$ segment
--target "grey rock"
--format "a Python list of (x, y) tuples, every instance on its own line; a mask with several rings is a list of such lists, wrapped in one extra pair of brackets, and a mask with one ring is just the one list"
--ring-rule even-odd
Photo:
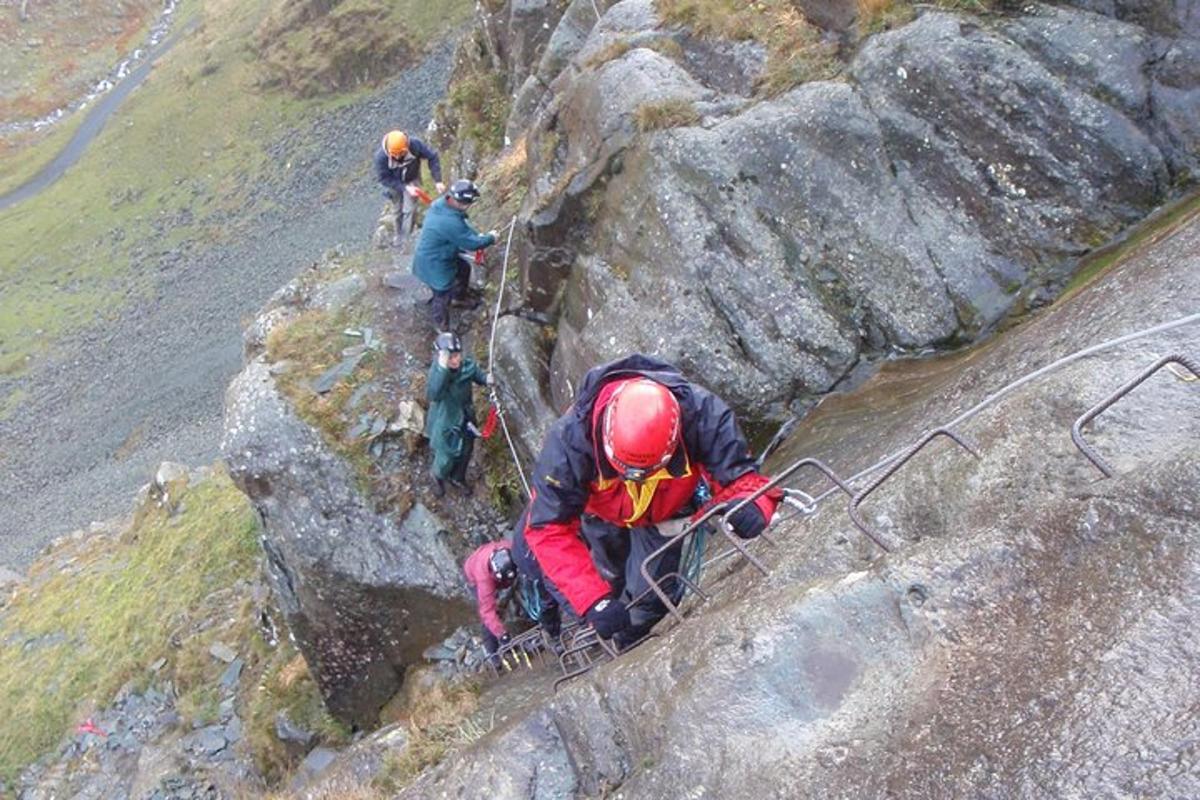
[[(884, 555), (850, 524), (836, 495), (812, 516), (777, 519), (773, 544), (751, 544), (771, 573), (762, 577), (745, 565), (706, 572), (714, 600), (692, 606), (682, 624), (660, 626), (660, 636), (541, 698), (401, 791), (400, 798), (472, 796), (761, 798), (813, 796), (840, 798), (1195, 796), (1200, 789), (1193, 713), (1200, 687), (1179, 679), (1200, 656), (1193, 620), (1200, 607), (1197, 495), (1200, 467), (1194, 451), (1200, 428), (1194, 385), (1164, 375), (1156, 390), (1120, 401), (1087, 434), (1114, 463), (1119, 476), (1105, 482), (1065, 435), (1073, 420), (1160, 354), (1192, 348), (1195, 330), (1183, 328), (1098, 353), (1020, 388), (960, 427), (981, 451), (978, 460), (951, 446), (927, 448), (863, 503), (863, 514), (895, 547)], [(1194, 221), (1090, 287), (971, 354), (933, 366), (947, 373), (930, 382), (930, 364), (900, 364), (806, 420), (769, 467), (773, 471), (804, 455), (844, 463), (847, 474), (903, 449), (926, 430), (1042, 365), (1113, 336), (1190, 313), (1200, 306), (1200, 222)]]
[(227, 664), (234, 662), (237, 657), (237, 653), (227, 645), (220, 641), (216, 641), (209, 647), (209, 654), (214, 658)]
[(274, 308), (258, 315), (252, 323), (243, 331), (243, 351), (247, 358), (258, 355), (265, 349), (267, 340), (272, 331), (285, 325), (294, 319), (299, 313), (298, 309), (290, 306)]
[(198, 731), (193, 740), (195, 751), (209, 755), (213, 755), (226, 748), (228, 743), (223, 733), (223, 729), (216, 726), (209, 726)]
[(244, 666), (244, 662), (240, 657), (229, 664), (220, 677), (219, 684), (222, 690), (226, 691), (230, 691), (236, 688), (239, 679)]
[(330, 451), (318, 434), (297, 417), (277, 390), (262, 359), (250, 362), (229, 388), (223, 451), (233, 479), (257, 507), (266, 522), (262, 542), (272, 586), (293, 635), (334, 715), (366, 725), (399, 687), (399, 677), (408, 664), (419, 662), (421, 651), (472, 614), (462, 595), (456, 560), (436, 532), (447, 527), (419, 503), (399, 522), (378, 513), (360, 492), (349, 466)]
[(169, 484), (179, 480), (188, 478), (189, 474), (189, 468), (185, 465), (172, 462), (162, 462), (157, 469), (155, 473), (154, 482), (160, 489), (166, 489)]
[(24, 576), (13, 570), (0, 566), (0, 594), (3, 594), (22, 584), (25, 580)]
[(235, 716), (226, 723), (222, 734), (228, 743), (235, 743), (240, 741), (243, 735), (243, 723), (239, 717)]
[(313, 380), (311, 386), (315, 393), (324, 394), (332, 390), (337, 384), (351, 375), (365, 356), (365, 351), (345, 358), (336, 365), (330, 368)]
[(337, 752), (329, 748), (317, 747), (308, 754), (298, 767), (296, 774), (291, 783), (292, 791), (298, 791), (312, 781), (331, 765), (337, 757)]
[(323, 284), (314, 291), (309, 304), (311, 308), (321, 310), (334, 315), (348, 306), (362, 296), (366, 289), (366, 280), (362, 275), (353, 274), (333, 282)]
[[(521, 257), (524, 306), (554, 316), (557, 335), (550, 358), (550, 406), (564, 407), (587, 368), (634, 350), (660, 355), (729, 399), (748, 420), (783, 419), (795, 402), (807, 403), (833, 387), (864, 359), (961, 343), (986, 334), (1022, 300), (1022, 289), (1060, 286), (1079, 256), (1138, 220), (1167, 196), (1174, 175), (1190, 170), (1200, 130), (1200, 62), (1187, 47), (1157, 41), (1141, 27), (1074, 9), (1037, 6), (990, 29), (965, 16), (930, 11), (906, 27), (868, 39), (850, 65), (851, 83), (809, 83), (777, 98), (742, 109), (715, 94), (702, 54), (685, 40), (682, 66), (640, 48), (597, 68), (560, 72), (530, 140), (531, 175), (539, 176), (523, 208), (530, 240)], [(677, 96), (703, 106), (731, 108), (730, 117), (642, 136), (631, 125), (643, 85), (656, 87), (654, 98)], [(517, 406), (538, 406), (541, 384), (516, 386)], [(579, 65), (604, 37), (602, 21), (575, 58)], [(670, 322), (662, 320), (661, 297), (672, 297)], [(1171, 51), (1173, 67), (1155, 54)], [(654, 24), (648, 16), (630, 28)]]
[(149, 671), (156, 673), (160, 671), (167, 663), (167, 659), (165, 658), (160, 658), (148, 666)]
[(306, 748), (314, 743), (316, 739), (316, 734), (295, 724), (284, 712), (279, 712), (275, 718), (275, 733), (278, 739), (284, 742), (298, 744)]
[(536, 456), (546, 431), (556, 418), (550, 399), (545, 391), (549, 381), (549, 352), (542, 326), (513, 315), (505, 315), (498, 320), (496, 328), (495, 364), (493, 370), (498, 386), (497, 390), (506, 418), (518, 440), (525, 463), (531, 463)]

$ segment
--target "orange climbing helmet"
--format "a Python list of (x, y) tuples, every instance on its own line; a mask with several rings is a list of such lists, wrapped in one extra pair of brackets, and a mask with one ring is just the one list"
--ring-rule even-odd
[(409, 138), (406, 133), (398, 130), (393, 130), (386, 134), (381, 145), (391, 159), (401, 159), (408, 153), (409, 147)]
[(667, 387), (647, 378), (630, 379), (618, 387), (609, 400), (605, 413), (602, 438), (606, 458), (625, 480), (641, 481), (668, 463), (678, 447), (680, 436), (680, 409), (677, 399)]

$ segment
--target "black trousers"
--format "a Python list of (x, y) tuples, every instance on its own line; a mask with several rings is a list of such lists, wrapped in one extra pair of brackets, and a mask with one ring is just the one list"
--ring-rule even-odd
[[(643, 637), (667, 612), (667, 608), (653, 592), (648, 592), (649, 584), (641, 573), (642, 562), (668, 540), (653, 526), (625, 529), (586, 514), (582, 519), (582, 533), (590, 548), (593, 561), (603, 577), (608, 580), (623, 602), (627, 603), (646, 592), (630, 609), (632, 628), (620, 638), (627, 644)], [(682, 541), (659, 556), (650, 564), (649, 573), (660, 585), (674, 603), (682, 596), (683, 584), (674, 579), (660, 581), (665, 576), (678, 571), (682, 553)]]
[[(546, 578), (524, 536), (528, 513), (527, 507), (519, 518), (511, 536), (513, 558), (518, 570), (522, 602), (528, 616), (534, 619), (550, 636), (557, 636), (561, 629), (561, 609), (568, 606), (565, 599), (554, 585)], [(524, 592), (532, 594), (532, 598), (524, 599)], [(535, 609), (528, 608), (534, 604)]]
[(431, 319), (437, 331), (442, 332), (450, 331), (450, 304), (453, 300), (465, 298), (470, 278), (470, 266), (461, 259), (456, 259), (456, 269), (455, 280), (447, 290), (433, 290), (433, 295), (430, 301), (430, 309)]

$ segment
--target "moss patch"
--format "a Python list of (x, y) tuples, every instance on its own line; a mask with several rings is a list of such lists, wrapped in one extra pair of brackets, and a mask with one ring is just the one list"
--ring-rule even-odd
[(500, 151), (504, 144), (504, 129), (512, 102), (505, 89), (503, 75), (497, 72), (472, 72), (453, 83), (449, 89), (447, 101), (459, 123), (457, 134), (459, 138), (474, 142), (477, 148), (477, 156), (482, 160)]
[(1160, 241), (1170, 235), (1180, 227), (1200, 214), (1200, 191), (1196, 191), (1157, 212), (1120, 240), (1099, 250), (1081, 261), (1056, 303), (1061, 303), (1078, 293), (1114, 268), (1132, 253), (1142, 251), (1155, 242)]
[[(147, 665), (166, 657), (174, 666), (181, 657), (169, 641), (205, 610), (214, 594), (254, 575), (258, 564), (257, 519), (245, 498), (221, 473), (175, 497), (185, 507), (173, 515), (153, 504), (141, 510), (132, 524), (118, 539), (94, 538), (49, 555), (32, 568), (29, 583), (0, 614), (0, 707), (0, 779), (11, 780), (20, 769), (53, 748), (84, 709), (104, 707), (123, 684), (134, 678), (148, 679)], [(197, 697), (197, 710), (205, 704)]]

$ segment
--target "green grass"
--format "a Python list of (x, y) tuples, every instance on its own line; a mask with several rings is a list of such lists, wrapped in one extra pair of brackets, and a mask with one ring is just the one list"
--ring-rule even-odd
[[(285, 93), (259, 90), (260, 65), (253, 38), (273, 5), (267, 0), (185, 0), (177, 14), (177, 31), (196, 19), (200, 26), (159, 61), (151, 75), (114, 115), (83, 157), (62, 179), (31, 200), (0, 213), (0, 375), (19, 373), (64, 334), (115, 318), (127, 300), (150, 294), (157, 279), (150, 268), (133, 269), (143, 262), (134, 251), (155, 253), (187, 239), (204, 245), (231, 240), (264, 208), (248, 206), (246, 190), (264, 175), (282, 167), (268, 159), (267, 150), (281, 131), (302, 128), (311, 117), (362, 96), (344, 93), (320, 100), (299, 100)], [(465, 0), (444, 4), (407, 1), (388, 5), (389, 20), (404, 18), (405, 31), (424, 44), (465, 19), (472, 5)], [(49, 140), (18, 156), (10, 155), (0, 161), (0, 180), (14, 184), (37, 162), (48, 160), (56, 150)], [(233, 211), (233, 223), (216, 215)]]
[(317, 735), (322, 743), (333, 747), (349, 742), (350, 731), (328, 713), (304, 661), (289, 641), (283, 640), (265, 664), (245, 713), (248, 744), (260, 773), (271, 784), (288, 776), (297, 764), (298, 754), (288, 749), (275, 733), (276, 715), (283, 711), (292, 723)]
[[(254, 123), (269, 128), (296, 116), (282, 102), (266, 102), (246, 91), (249, 56), (239, 46), (257, 21), (254, 4), (209, 4), (202, 13), (196, 0), (185, 0), (178, 25), (201, 16), (204, 27), (183, 41), (157, 65), (154, 72), (114, 116), (79, 163), (43, 193), (0, 214), (0, 362), (22, 364), (25, 355), (36, 355), (62, 333), (113, 316), (131, 285), (148, 289), (149, 277), (131, 274), (131, 252), (137, 247), (152, 251), (165, 245), (151, 224), (158, 219), (171, 238), (219, 239), (227, 233), (205, 223), (211, 212), (240, 207), (242, 184), (265, 166), (264, 135), (251, 133)], [(222, 65), (215, 73), (200, 77), (210, 58)], [(194, 217), (186, 227), (174, 221), (184, 208)]]
[(29, 136), (31, 143), (27, 145), (17, 143), (0, 149), (0, 195), (7, 193), (26, 182), (51, 161), (66, 144), (78, 129), (85, 117), (86, 113), (77, 113), (54, 127), (52, 131), (42, 136)]
[(467, 0), (444, 0), (435, 4), (422, 0), (293, 0), (277, 3), (257, 32), (257, 47), (262, 56), (261, 73), (267, 85), (280, 85), (299, 97), (316, 97), (375, 85), (390, 78), (425, 51), (428, 45), (453, 27), (466, 21), (474, 5)]
[[(212, 594), (254, 575), (258, 565), (257, 520), (245, 498), (222, 472), (183, 493), (184, 509), (173, 516), (152, 505), (139, 511), (131, 528), (117, 540), (90, 540), (51, 555), (31, 570), (30, 583), (0, 615), (0, 708), (0, 779), (11, 780), (21, 768), (52, 749), (82, 715), (109, 703), (117, 689), (131, 679), (148, 678), (147, 666), (162, 656), (176, 665), (183, 653), (172, 648), (168, 639), (204, 610)], [(190, 680), (182, 673), (185, 692)]]

